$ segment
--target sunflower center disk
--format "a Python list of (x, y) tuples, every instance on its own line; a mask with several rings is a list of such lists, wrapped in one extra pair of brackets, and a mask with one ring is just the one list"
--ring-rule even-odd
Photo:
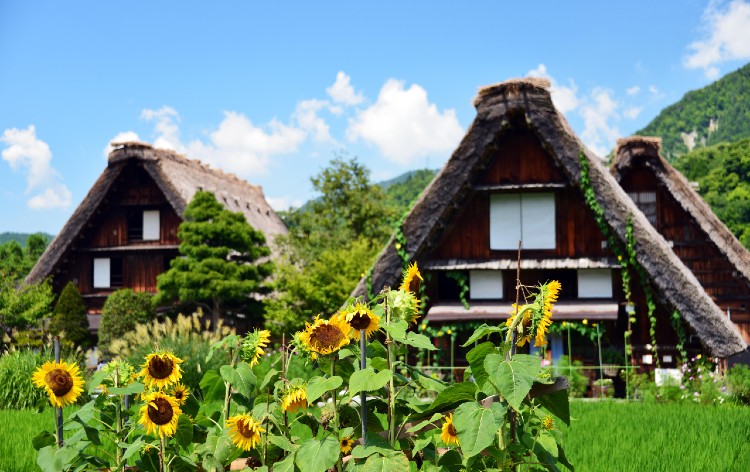
[(311, 337), (311, 342), (316, 348), (320, 349), (333, 348), (337, 346), (344, 336), (343, 332), (337, 327), (330, 325), (321, 325), (312, 332)]
[(153, 378), (158, 379), (163, 379), (169, 377), (173, 372), (174, 365), (172, 361), (167, 357), (163, 357), (155, 356), (149, 361), (148, 365), (148, 369), (149, 373)]
[(163, 398), (156, 398), (149, 404), (148, 413), (149, 418), (157, 425), (163, 425), (169, 423), (173, 416), (173, 410), (169, 401)]
[(353, 328), (357, 330), (365, 329), (369, 327), (370, 321), (370, 317), (366, 314), (360, 313), (356, 313), (352, 318), (349, 324)]
[(248, 438), (252, 438), (254, 434), (254, 428), (251, 428), (249, 424), (243, 420), (239, 420), (237, 423), (237, 429), (238, 431), (243, 437)]
[(418, 277), (414, 277), (409, 283), (408, 287), (408, 291), (409, 291), (415, 295), (419, 293), (420, 286), (421, 282), (419, 278)]
[(73, 380), (71, 375), (67, 371), (59, 369), (55, 369), (46, 374), (45, 381), (55, 395), (59, 397), (66, 395), (73, 387)]
[(457, 436), (457, 432), (453, 424), (451, 422), (448, 427), (448, 431), (451, 436)]

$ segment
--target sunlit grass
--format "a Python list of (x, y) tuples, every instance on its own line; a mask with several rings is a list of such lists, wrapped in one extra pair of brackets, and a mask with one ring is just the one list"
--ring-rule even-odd
[(19, 471), (33, 471), (40, 470), (36, 464), (36, 451), (32, 445), (32, 439), (46, 429), (50, 431), (54, 430), (54, 410), (49, 408), (40, 413), (29, 410), (14, 411), (8, 410), (0, 410), (0, 471), (6, 472)]
[(564, 440), (566, 454), (578, 472), (595, 471), (681, 471), (747, 471), (750, 464), (750, 408), (730, 405), (706, 406), (690, 403), (652, 403), (604, 401), (600, 402), (575, 401), (571, 405), (571, 414), (574, 418)]

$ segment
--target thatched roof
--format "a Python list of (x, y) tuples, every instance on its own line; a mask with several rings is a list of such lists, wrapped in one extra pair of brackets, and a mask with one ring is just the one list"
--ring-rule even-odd
[(616, 158), (612, 165), (611, 170), (617, 180), (621, 181), (625, 174), (637, 166), (647, 168), (667, 191), (669, 191), (686, 212), (692, 216), (707, 236), (735, 267), (740, 274), (750, 283), (750, 253), (716, 215), (684, 176), (670, 165), (660, 154), (661, 139), (653, 137), (633, 136), (618, 140)]
[[(564, 118), (553, 106), (546, 81), (535, 79), (516, 79), (480, 89), (474, 103), (478, 113), (466, 135), (452, 156), (426, 189), (405, 219), (402, 228), (407, 241), (406, 250), (411, 260), (420, 261), (436, 247), (441, 237), (471, 196), (472, 185), (494, 157), (494, 152), (503, 137), (512, 129), (528, 128), (553, 158), (572, 185), (580, 188), (581, 172), (580, 153), (588, 161), (591, 184), (598, 202), (604, 210), (606, 221), (620, 241), (625, 242), (628, 220), (632, 217), (638, 262), (644, 267), (660, 300), (677, 309), (714, 355), (726, 357), (744, 350), (747, 345), (737, 330), (707, 294), (690, 270), (681, 262), (658, 232), (646, 219), (604, 166), (601, 160), (583, 145)], [(395, 237), (391, 239), (379, 256), (373, 268), (372, 286), (375, 293), (386, 285), (397, 286), (402, 270), (402, 262), (395, 248)], [(366, 281), (364, 277), (353, 292), (354, 297), (366, 294)]]
[(253, 185), (244, 180), (168, 150), (156, 149), (145, 143), (128, 142), (115, 144), (115, 149), (109, 154), (108, 165), (60, 232), (52, 241), (26, 279), (30, 283), (41, 281), (52, 273), (53, 269), (70, 247), (72, 242), (93, 216), (126, 165), (136, 162), (143, 167), (161, 190), (177, 214), (182, 217), (185, 208), (198, 190), (211, 191), (228, 210), (242, 212), (253, 227), (263, 232), (270, 247), (275, 252), (273, 242), (276, 235), (286, 234), (287, 230), (284, 224), (266, 201), (260, 186)]

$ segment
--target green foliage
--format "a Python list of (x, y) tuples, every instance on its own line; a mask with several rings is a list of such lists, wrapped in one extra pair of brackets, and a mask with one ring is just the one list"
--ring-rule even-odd
[(736, 402), (750, 405), (750, 367), (738, 363), (727, 371), (726, 380), (729, 394)]
[(584, 364), (580, 361), (574, 360), (572, 366), (571, 365), (568, 356), (561, 356), (557, 363), (555, 371), (556, 375), (562, 375), (566, 376), (570, 384), (569, 393), (570, 397), (575, 398), (580, 398), (585, 396), (588, 387), (589, 379), (580, 372)]
[[(48, 404), (47, 396), (43, 389), (36, 388), (32, 381), (32, 373), (45, 362), (54, 360), (50, 345), (40, 349), (19, 349), (13, 348), (3, 353), (0, 357), (0, 410), (13, 409), (37, 408)], [(81, 365), (83, 357), (80, 351), (73, 351), (67, 355), (67, 362)]]
[(128, 332), (132, 331), (137, 324), (146, 324), (155, 317), (155, 311), (149, 294), (135, 292), (129, 288), (118, 290), (111, 294), (104, 303), (98, 334), (99, 341), (98, 346), (101, 352), (109, 353), (109, 347), (112, 340), (120, 338)]
[(41, 233), (37, 233), (29, 235), (16, 233), (4, 233), (0, 235), (0, 273), (8, 274), (17, 280), (23, 279), (30, 271), (45, 249), (51, 238), (51, 236)]
[(0, 443), (0, 470), (7, 471), (33, 471), (38, 470), (36, 464), (36, 452), (32, 446), (32, 440), (43, 430), (52, 428), (54, 424), (54, 410), (49, 408), (40, 412), (29, 410), (0, 410), (0, 423), (4, 425), (13, 425), (12, 429), (8, 427), (2, 434), (3, 439)]
[(61, 335), (64, 342), (87, 349), (92, 343), (88, 320), (86, 315), (87, 311), (83, 301), (82, 297), (75, 284), (69, 281), (62, 291), (55, 305), (52, 318), (49, 327), (49, 332), (54, 335)]
[(7, 335), (13, 329), (24, 329), (30, 326), (37, 326), (40, 320), (50, 315), (54, 295), (51, 285), (48, 280), (38, 284), (27, 284), (23, 283), (17, 284), (13, 277), (0, 272), (0, 327)]
[(387, 205), (394, 209), (394, 214), (401, 214), (404, 210), (408, 210), (420, 194), (433, 179), (437, 171), (429, 169), (421, 169), (404, 174), (392, 180), (378, 184), (385, 192)]
[[(750, 130), (746, 125), (750, 117), (750, 65), (746, 65), (736, 71), (726, 75), (717, 81), (701, 89), (689, 92), (678, 102), (666, 108), (644, 128), (634, 134), (661, 137), (663, 153), (667, 158), (672, 159), (687, 153), (688, 149), (681, 137), (682, 133), (697, 132), (696, 143), (699, 147), (704, 140), (707, 146), (726, 141), (736, 141), (750, 136)], [(712, 121), (719, 126), (713, 131), (709, 130)]]
[(700, 194), (711, 207), (716, 216), (726, 225), (745, 247), (750, 247), (750, 139), (745, 139), (732, 143), (723, 143), (704, 148), (699, 148), (688, 154), (681, 157), (674, 162), (675, 167), (683, 173), (688, 180), (698, 182)]
[(222, 304), (237, 303), (246, 309), (254, 305), (251, 295), (265, 292), (265, 282), (273, 270), (273, 264), (265, 258), (270, 255), (263, 233), (248, 224), (243, 214), (225, 209), (210, 192), (198, 191), (186, 208), (178, 232), (180, 242), (179, 251), (181, 256), (172, 260), (170, 269), (157, 277), (158, 292), (155, 303), (164, 304), (176, 299), (182, 302), (210, 304), (214, 327), (223, 313)]

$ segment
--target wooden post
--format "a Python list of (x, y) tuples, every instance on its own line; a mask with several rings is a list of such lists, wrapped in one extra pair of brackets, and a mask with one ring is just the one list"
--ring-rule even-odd
[[(363, 389), (360, 393), (361, 416), (362, 434), (362, 444), (365, 445), (366, 443), (367, 418), (366, 399), (366, 393)], [(360, 367), (363, 371), (366, 367), (366, 340), (365, 329), (360, 329), (360, 351), (361, 355), (360, 360)]]
[[(55, 407), (55, 415), (56, 431), (58, 449), (64, 446), (63, 437), (63, 422), (62, 407)], [(54, 336), (54, 356), (55, 362), (59, 364), (61, 359), (60, 352), (60, 340), (59, 336)]]

